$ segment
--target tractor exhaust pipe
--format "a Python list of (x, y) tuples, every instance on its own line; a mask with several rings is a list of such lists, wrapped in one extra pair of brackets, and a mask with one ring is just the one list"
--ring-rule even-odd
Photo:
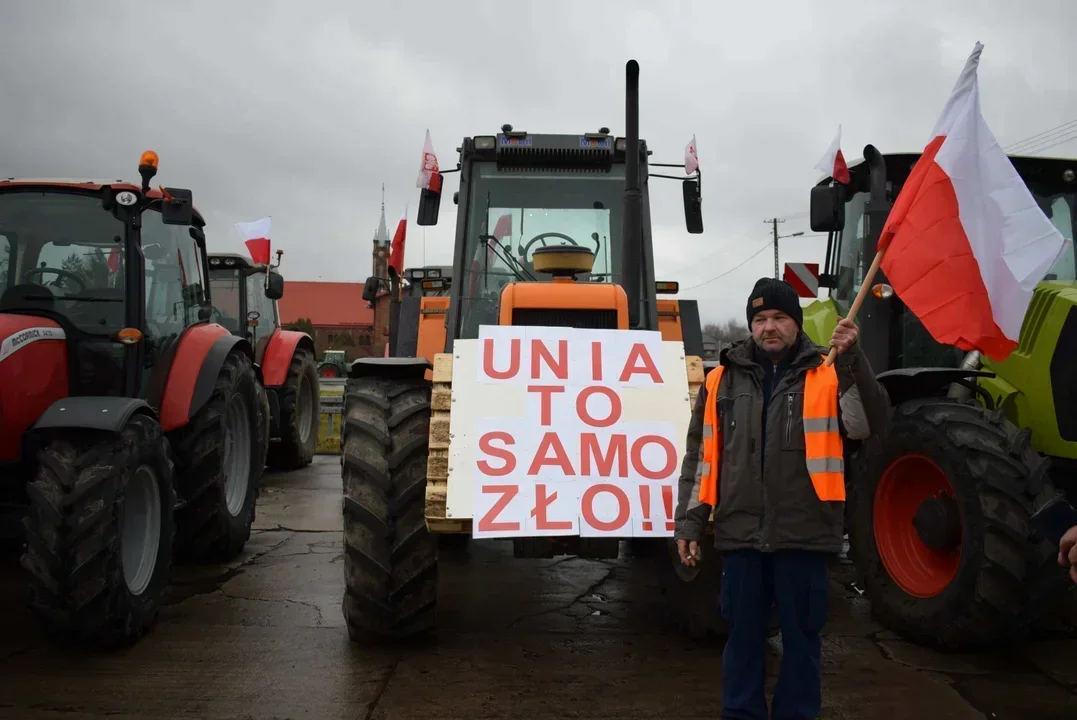
[(642, 293), (641, 289), (642, 231), (642, 197), (639, 166), (640, 155), (639, 132), (639, 64), (633, 59), (626, 63), (626, 178), (623, 205), (621, 282), (627, 296), (630, 328), (637, 328), (640, 323)]

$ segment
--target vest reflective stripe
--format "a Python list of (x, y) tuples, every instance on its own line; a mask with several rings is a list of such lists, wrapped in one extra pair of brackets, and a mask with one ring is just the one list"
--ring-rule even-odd
[[(836, 368), (825, 364), (807, 371), (805, 381), (803, 420), (805, 447), (805, 463), (817, 496), (822, 501), (845, 501), (843, 445), (838, 423), (839, 401), (838, 397), (839, 383)], [(705, 381), (707, 397), (702, 434), (703, 443), (698, 500), (713, 507), (718, 505), (718, 495), (721, 443), (721, 432), (717, 409), (717, 394), (724, 368), (720, 365), (709, 372)]]

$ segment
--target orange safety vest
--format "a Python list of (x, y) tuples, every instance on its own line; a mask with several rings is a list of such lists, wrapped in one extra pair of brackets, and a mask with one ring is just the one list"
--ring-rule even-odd
[[(828, 367), (824, 364), (807, 371), (805, 383), (803, 422), (805, 437), (805, 462), (817, 496), (822, 501), (845, 501), (843, 442), (838, 426), (839, 400), (839, 381), (835, 366)], [(724, 368), (719, 365), (708, 373), (705, 382), (707, 397), (702, 434), (703, 450), (700, 487), (697, 500), (717, 508), (722, 439), (717, 407), (717, 395)]]

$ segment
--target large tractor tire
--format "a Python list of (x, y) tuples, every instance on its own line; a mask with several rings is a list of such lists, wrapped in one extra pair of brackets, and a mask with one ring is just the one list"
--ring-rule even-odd
[(332, 363), (323, 362), (317, 365), (318, 374), (320, 377), (332, 379), (343, 377), (344, 373), (340, 367)]
[(27, 488), (31, 504), (24, 520), (26, 547), (21, 563), (29, 573), (30, 607), (49, 633), (60, 640), (76, 640), (105, 650), (128, 645), (150, 629), (157, 618), (162, 596), (169, 582), (172, 559), (174, 489), (167, 442), (156, 419), (136, 413), (120, 434), (70, 430), (54, 432), (39, 454), (38, 470)]
[(285, 382), (278, 394), (280, 412), (279, 439), (270, 444), (267, 463), (270, 468), (276, 470), (292, 470), (307, 466), (312, 462), (318, 441), (320, 417), (320, 391), (317, 367), (312, 351), (297, 348), (291, 361)]
[(912, 400), (897, 406), (887, 433), (866, 442), (854, 459), (848, 486), (851, 555), (874, 614), (886, 627), (919, 644), (952, 651), (992, 647), (1019, 639), (1036, 619), (1049, 594), (1045, 589), (1059, 573), (1048, 570), (1058, 554), (1048, 543), (1034, 538), (1030, 520), (1032, 494), (1046, 482), (1047, 462), (1031, 448), (1028, 431), (1019, 431), (998, 412), (937, 397)]
[(185, 504), (177, 513), (177, 558), (189, 562), (224, 562), (239, 554), (249, 538), (266, 457), (265, 433), (268, 420), (264, 412), (263, 391), (250, 358), (237, 349), (229, 354), (222, 367), (209, 401), (187, 425), (177, 431), (173, 440), (178, 492)]
[(436, 622), (438, 547), (436, 537), (427, 531), (425, 519), (425, 497), (430, 404), (430, 384), (423, 380), (369, 377), (347, 380), (343, 432), (343, 494), (345, 591), (342, 608), (351, 640), (385, 643), (411, 639), (434, 629)]

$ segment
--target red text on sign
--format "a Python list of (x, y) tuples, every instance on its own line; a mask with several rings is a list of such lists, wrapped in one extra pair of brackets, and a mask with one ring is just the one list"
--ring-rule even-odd
[[(582, 433), (579, 437), (580, 474), (589, 477), (596, 473), (602, 477), (610, 477), (616, 467), (616, 478), (629, 478), (629, 469), (638, 476), (650, 480), (666, 480), (677, 467), (676, 447), (667, 438), (653, 434), (639, 436), (629, 446), (626, 434), (611, 434), (605, 448), (595, 433)], [(502, 461), (496, 465), (481, 457), (476, 464), (482, 474), (493, 477), (504, 477), (514, 472), (518, 464), (516, 456), (509, 448), (492, 445), (494, 440), (511, 447), (515, 441), (510, 433), (503, 431), (490, 431), (479, 437), (479, 451)], [(566, 478), (578, 475), (561, 438), (555, 431), (547, 431), (541, 438), (527, 471), (527, 476), (536, 476), (545, 467), (557, 468)], [(657, 468), (648, 467), (643, 458), (644, 450), (652, 444), (661, 450), (662, 460)]]
[(559, 530), (570, 531), (575, 529), (575, 524), (571, 521), (564, 520), (560, 521), (552, 521), (548, 519), (548, 507), (557, 500), (557, 492), (548, 492), (547, 485), (539, 483), (536, 487), (536, 496), (535, 505), (529, 514), (536, 519), (535, 528), (540, 531)]
[(521, 523), (509, 521), (499, 522), (496, 519), (516, 496), (520, 490), (519, 486), (510, 484), (482, 486), (482, 493), (487, 494), (501, 494), (500, 498), (496, 500), (488, 512), (479, 520), (478, 529), (482, 532), (519, 532)]
[[(625, 526), (630, 516), (630, 501), (623, 489), (616, 485), (604, 483), (589, 486), (581, 496), (581, 516), (588, 526), (602, 532), (614, 532)], [(596, 516), (594, 508), (595, 498), (601, 493), (607, 493), (613, 496), (618, 506), (617, 514), (612, 521), (602, 521)]]
[[(543, 365), (549, 369), (556, 378), (563, 381), (568, 379), (569, 363), (569, 347), (567, 339), (558, 339), (553, 348), (541, 339), (532, 338), (529, 345), (530, 355), (529, 379), (536, 380), (541, 377)], [(509, 352), (507, 367), (503, 369), (495, 368), (495, 338), (484, 338), (482, 345), (482, 364), (484, 374), (491, 379), (506, 380), (516, 378), (522, 371), (522, 340), (518, 338), (508, 339)], [(637, 375), (644, 375), (657, 385), (664, 382), (653, 357), (644, 343), (635, 343), (630, 349), (618, 377), (620, 382), (627, 382)], [(602, 343), (593, 340), (590, 345), (591, 363), (591, 381), (601, 382), (603, 378), (604, 357)]]

